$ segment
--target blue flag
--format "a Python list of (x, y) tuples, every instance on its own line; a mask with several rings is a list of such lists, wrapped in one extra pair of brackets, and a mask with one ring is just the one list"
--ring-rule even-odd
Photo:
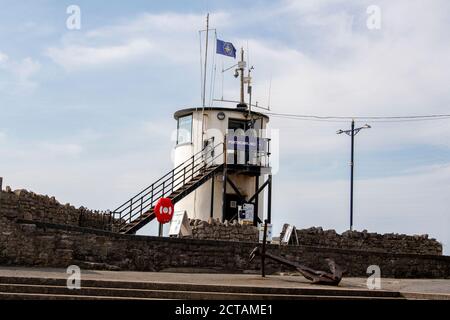
[(221, 40), (217, 39), (216, 48), (216, 53), (231, 57), (236, 58), (236, 50), (232, 43), (230, 42), (225, 42)]

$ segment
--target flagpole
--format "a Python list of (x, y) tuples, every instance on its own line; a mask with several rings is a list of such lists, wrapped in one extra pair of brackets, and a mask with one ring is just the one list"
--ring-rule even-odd
[(204, 70), (203, 89), (203, 99), (202, 103), (204, 109), (205, 106), (206, 94), (206, 85), (207, 65), (208, 50), (209, 26), (209, 13), (207, 14), (206, 23), (206, 35), (205, 54)]
[(241, 61), (242, 65), (241, 68), (241, 76), (240, 83), (241, 81), (240, 94), (240, 101), (241, 105), (243, 105), (245, 104), (244, 99), (244, 69), (243, 65), (244, 59), (244, 50), (245, 49), (241, 48)]
[(202, 111), (201, 128), (201, 138), (200, 145), (202, 149), (203, 147), (204, 131), (204, 112), (206, 101), (206, 86), (207, 66), (208, 49), (209, 31), (209, 13), (207, 13), (206, 24), (206, 33), (205, 54), (204, 70), (203, 87)]

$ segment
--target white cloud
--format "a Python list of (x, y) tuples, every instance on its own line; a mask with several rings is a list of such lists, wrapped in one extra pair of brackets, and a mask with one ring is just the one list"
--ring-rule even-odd
[[(448, 12), (450, 5), (444, 1), (428, 3), (426, 13), (421, 1), (380, 1), (383, 22), (381, 31), (370, 31), (365, 28), (366, 6), (357, 2), (327, 1), (291, 1), (281, 15), (287, 15), (285, 22), (291, 26), (283, 29), (291, 36), (290, 43), (275, 44), (265, 39), (249, 39), (252, 62), (256, 67), (254, 74), (254, 99), (267, 106), (267, 93), (269, 80), (272, 75), (271, 104), (274, 112), (343, 116), (348, 115), (372, 116), (385, 115), (448, 114), (450, 100), (448, 93), (450, 58), (450, 35), (448, 31), (448, 19), (443, 12)], [(274, 206), (280, 218), (274, 218), (278, 228), (286, 221), (303, 227), (315, 225), (344, 231), (348, 226), (348, 181), (337, 181), (320, 173), (313, 160), (348, 155), (349, 139), (335, 134), (337, 129), (349, 128), (349, 123), (311, 122), (272, 118), (271, 126), (280, 129), (282, 161), (290, 162), (295, 161), (305, 169), (317, 170), (318, 182), (292, 172), (295, 182), (275, 177)], [(433, 165), (433, 159), (438, 158), (424, 149), (423, 153), (414, 153), (411, 157), (425, 159), (430, 164), (427, 168), (405, 169), (391, 177), (357, 181), (356, 210), (359, 216), (355, 219), (357, 228), (383, 232), (430, 233), (450, 247), (448, 205), (445, 195), (449, 193), (450, 167)], [(437, 147), (447, 151), (450, 146), (449, 120), (435, 121), (396, 123), (371, 123), (374, 128), (361, 133), (357, 139), (358, 151), (384, 152), (389, 151), (401, 152), (401, 149), (416, 146)], [(234, 83), (226, 92), (228, 97), (236, 92)], [(317, 47), (311, 46), (316, 40), (308, 41), (311, 34), (317, 35)], [(329, 160), (326, 172), (337, 171)]]
[[(445, 17), (449, 4), (442, 0), (425, 4), (421, 1), (377, 1), (382, 9), (382, 30), (370, 31), (365, 28), (366, 7), (358, 1), (287, 1), (279, 9), (268, 12), (265, 7), (249, 17), (247, 11), (223, 12), (212, 15), (213, 25), (237, 45), (249, 42), (255, 80), (253, 100), (266, 106), (269, 79), (272, 74), (271, 102), (274, 112), (329, 115), (389, 115), (447, 113), (450, 100), (448, 93), (450, 54), (448, 23)], [(6, 166), (17, 185), (30, 188), (37, 192), (46, 192), (94, 208), (111, 208), (171, 168), (169, 143), (161, 143), (166, 131), (168, 138), (173, 127), (161, 122), (150, 121), (137, 126), (137, 130), (109, 138), (117, 148), (116, 153), (98, 158), (84, 158), (91, 155), (88, 142), (82, 139), (46, 142), (31, 150), (11, 150), (17, 157)], [(174, 64), (198, 66), (198, 30), (204, 27), (204, 15), (166, 13), (162, 14), (144, 14), (121, 23), (84, 32), (68, 33), (59, 44), (48, 48), (46, 53), (54, 62), (70, 71), (135, 63), (167, 66)], [(448, 237), (448, 201), (443, 197), (448, 194), (449, 176), (448, 167), (431, 167), (402, 171), (391, 178), (358, 180), (356, 187), (356, 227), (381, 232), (429, 233), (450, 245)], [(322, 175), (320, 181), (311, 181), (292, 171), (292, 180), (274, 178), (274, 218), (278, 224), (291, 222), (301, 227), (318, 225), (343, 231), (348, 226), (348, 180), (341, 181)], [(336, 129), (347, 127), (347, 123), (289, 121), (272, 118), (272, 126), (281, 129), (282, 157), (297, 156), (300, 165), (310, 169), (312, 156), (333, 158), (348, 152), (348, 139), (335, 134)], [(416, 144), (449, 148), (450, 128), (447, 121), (394, 124), (373, 123), (373, 128), (357, 138), (358, 150), (396, 150)], [(30, 60), (16, 76), (31, 79), (38, 69)], [(225, 88), (226, 99), (238, 96), (237, 82), (231, 77)], [(0, 51), (0, 68), (11, 65), (11, 59)], [(37, 164), (26, 163), (27, 159), (42, 158), (45, 152), (50, 161)], [(259, 35), (260, 26), (274, 26), (274, 34)], [(45, 172), (46, 179), (31, 179), (36, 172)], [(76, 165), (54, 159), (77, 159)], [(104, 144), (100, 141), (91, 141), (93, 147)], [(95, 140), (98, 135), (87, 132), (87, 136)], [(241, 38), (244, 29), (249, 38)], [(251, 37), (253, 29), (258, 29), (255, 36)]]
[(0, 130), (0, 143), (4, 142), (5, 140), (6, 142), (6, 137), (7, 137), (5, 132), (4, 132)]
[[(49, 47), (45, 53), (56, 63), (71, 71), (78, 70), (88, 67), (108, 66), (124, 63), (140, 63), (145, 62), (160, 64), (162, 60), (166, 63), (191, 63), (198, 60), (198, 30), (202, 28), (203, 19), (202, 15), (169, 13), (159, 14), (150, 14), (146, 13), (123, 23), (91, 30), (78, 36), (68, 35), (62, 39), (62, 44), (58, 47)], [(213, 16), (217, 24), (225, 20), (224, 14), (218, 13)]]
[(41, 64), (29, 57), (19, 60), (12, 59), (6, 54), (0, 51), (0, 67), (4, 72), (0, 76), (0, 89), (20, 93), (26, 92), (35, 89), (38, 84), (33, 78), (34, 78), (41, 68)]
[[(450, 238), (448, 232), (450, 221), (447, 196), (450, 192), (450, 163), (439, 167), (433, 166), (405, 175), (394, 176), (386, 178), (360, 179), (355, 180), (355, 193), (354, 224), (356, 231), (366, 229), (373, 232), (388, 233), (392, 232), (412, 234), (429, 234), (445, 244), (448, 255), (450, 247)], [(279, 183), (275, 189), (274, 200), (274, 205), (277, 209), (274, 213), (274, 222), (278, 230), (284, 222), (294, 224), (299, 228), (306, 228), (313, 226), (335, 229), (339, 232), (347, 230), (349, 226), (349, 182), (345, 180), (307, 181), (296, 180)]]
[(117, 64), (131, 60), (140, 58), (152, 53), (154, 49), (154, 44), (145, 39), (136, 39), (122, 45), (101, 46), (99, 47), (75, 45), (70, 45), (63, 48), (50, 48), (47, 52), (48, 56), (68, 70), (75, 70), (81, 67), (94, 67), (104, 65)]
[(75, 156), (79, 156), (83, 150), (82, 146), (72, 143), (57, 143), (45, 142), (40, 145), (40, 146), (43, 150), (53, 156), (68, 156), (72, 157)]
[(159, 143), (152, 142), (152, 137), (145, 133), (145, 127), (141, 126), (122, 128), (114, 132), (97, 132), (93, 130), (83, 130), (68, 137), (34, 143), (30, 141), (18, 141), (0, 148), (0, 154), (2, 161), (2, 170), (5, 182), (16, 188), (25, 188), (40, 193), (55, 195), (61, 202), (70, 202), (78, 206), (87, 206), (94, 209), (113, 209), (171, 169), (170, 153), (171, 147), (169, 138), (158, 137)]
[[(364, 116), (385, 115), (448, 114), (450, 99), (448, 91), (450, 60), (450, 36), (448, 32), (448, 20), (443, 13), (450, 5), (444, 1), (436, 1), (427, 5), (427, 13), (423, 12), (423, 3), (419, 1), (380, 1), (383, 22), (381, 31), (372, 31), (365, 28), (366, 6), (355, 1), (345, 5), (340, 1), (289, 1), (282, 15), (288, 15), (285, 22), (292, 27), (284, 29), (295, 39), (293, 45), (274, 44), (269, 41), (255, 39), (248, 41), (252, 54), (252, 64), (257, 65), (254, 74), (254, 100), (266, 106), (269, 78), (272, 74), (271, 104), (274, 112), (343, 116), (348, 115)], [(373, 129), (365, 135), (365, 148), (395, 148), (408, 145), (431, 145), (449, 148), (450, 134), (448, 121), (413, 122), (397, 124), (373, 123)], [(314, 123), (273, 118), (271, 122), (274, 128), (281, 128), (281, 137), (287, 138), (291, 147), (288, 152), (304, 154), (339, 149), (342, 144), (333, 136), (336, 129), (348, 127), (348, 123)], [(313, 49), (301, 40), (302, 35), (309, 36), (319, 31), (320, 46)], [(225, 91), (236, 93), (235, 87)], [(292, 136), (298, 136), (302, 139), (288, 139)], [(342, 3), (338, 9), (335, 5)]]
[(162, 136), (167, 137), (171, 137), (173, 134), (174, 129), (176, 133), (176, 128), (173, 126), (174, 122), (172, 119), (168, 119), (165, 121), (158, 121), (152, 120), (144, 121), (142, 124), (142, 130), (144, 134), (150, 135), (153, 137), (160, 137)]
[(21, 63), (16, 64), (14, 71), (14, 72), (18, 79), (25, 82), (27, 81), (40, 70), (41, 66), (40, 63), (37, 62), (28, 57), (24, 59), (20, 62)]
[(9, 58), (4, 52), (3, 54), (0, 50), (0, 66), (4, 66), (8, 60)]

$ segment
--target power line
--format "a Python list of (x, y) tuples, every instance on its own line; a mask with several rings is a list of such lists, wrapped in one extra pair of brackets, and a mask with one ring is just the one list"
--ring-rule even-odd
[(265, 114), (275, 117), (287, 119), (304, 121), (323, 122), (332, 122), (337, 123), (348, 122), (348, 120), (336, 120), (322, 119), (306, 118), (296, 117), (281, 115), (274, 115), (266, 113)]
[[(347, 122), (350, 120), (366, 121), (382, 123), (397, 122), (409, 122), (420, 121), (441, 120), (445, 120), (450, 119), (450, 114), (440, 114), (418, 115), (394, 116), (335, 116), (333, 115), (325, 116), (305, 114), (278, 113), (267, 111), (260, 112), (269, 116), (289, 119), (294, 120), (308, 121), (329, 122)], [(219, 100), (215, 99), (212, 101), (217, 101), (233, 103), (238, 102), (236, 101), (224, 100), (223, 98)], [(267, 110), (267, 109), (257, 105), (253, 107), (262, 109)]]
[(317, 121), (340, 122), (345, 122), (349, 120), (371, 121), (378, 122), (403, 122), (418, 121), (437, 120), (441, 120), (450, 119), (450, 114), (442, 114), (420, 115), (396, 116), (327, 116), (311, 115), (293, 114), (283, 113), (265, 112), (265, 114), (275, 117), (278, 117), (296, 120), (311, 121)]

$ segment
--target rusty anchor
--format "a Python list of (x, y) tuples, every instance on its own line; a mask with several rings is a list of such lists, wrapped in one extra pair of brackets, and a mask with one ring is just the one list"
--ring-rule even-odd
[(333, 261), (335, 260), (329, 258), (325, 259), (329, 267), (330, 272), (315, 270), (304, 265), (300, 264), (290, 261), (283, 257), (274, 255), (265, 251), (264, 249), (262, 253), (260, 247), (255, 247), (250, 254), (249, 263), (257, 256), (261, 256), (263, 258), (268, 258), (277, 262), (284, 265), (292, 267), (298, 270), (306, 279), (311, 280), (313, 284), (332, 285), (337, 286), (340, 282), (342, 278), (343, 270)]

